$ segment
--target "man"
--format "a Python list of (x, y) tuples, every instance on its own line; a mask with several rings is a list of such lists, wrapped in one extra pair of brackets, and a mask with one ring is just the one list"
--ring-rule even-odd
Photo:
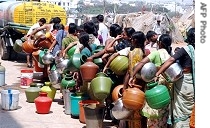
[[(25, 40), (29, 39), (28, 38), (34, 30), (42, 26), (46, 23), (46, 19), (44, 18), (40, 18), (42, 19), (38, 19), (40, 20), (35, 24), (32, 26), (31, 27), (27, 33), (25, 37)], [(31, 57), (31, 54), (27, 54), (27, 67), (32, 68), (33, 67), (30, 61)], [(44, 35), (44, 31), (38, 31), (40, 32), (36, 33), (35, 38), (36, 38), (42, 35), (43, 33)]]
[[(46, 23), (46, 19), (44, 18), (43, 18), (39, 19), (39, 21), (37, 23), (32, 26), (31, 27), (28, 32), (27, 35), (28, 36), (36, 29), (42, 26)], [(44, 34), (44, 31), (40, 31), (39, 34), (35, 34), (38, 35)]]
[(156, 18), (157, 22), (155, 25), (154, 25), (152, 30), (158, 34), (159, 35), (164, 34), (164, 30), (165, 32), (163, 25), (162, 27), (161, 22), (162, 18), (161, 20), (162, 17), (161, 16), (157, 16), (157, 20)]
[(108, 39), (109, 35), (109, 31), (107, 27), (103, 22), (104, 22), (104, 16), (100, 14), (96, 17), (99, 22), (99, 25), (98, 36), (101, 36), (102, 40), (102, 45), (106, 46), (105, 45), (105, 41)]
[(158, 48), (157, 43), (159, 36), (156, 32), (149, 30), (146, 35), (147, 41), (146, 46), (145, 44), (145, 48), (148, 53), (145, 54), (148, 54), (153, 51), (156, 51)]

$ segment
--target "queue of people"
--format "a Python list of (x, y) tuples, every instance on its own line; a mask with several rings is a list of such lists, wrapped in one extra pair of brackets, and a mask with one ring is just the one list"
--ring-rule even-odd
[[(105, 73), (109, 70), (110, 63), (119, 55), (128, 57), (128, 61), (129, 65), (125, 75), (119, 76), (115, 86), (122, 84), (124, 84), (123, 91), (133, 85), (142, 85), (141, 91), (145, 91), (147, 82), (141, 79), (136, 77), (136, 75), (146, 63), (150, 62), (154, 63), (158, 70), (154, 79), (155, 82), (162, 78), (166, 83), (168, 82), (162, 74), (169, 66), (175, 62), (178, 62), (182, 67), (184, 75), (177, 81), (173, 82), (172, 90), (168, 90), (172, 92), (170, 104), (161, 109), (156, 110), (151, 108), (146, 102), (142, 109), (135, 111), (132, 116), (140, 120), (134, 123), (131, 121), (127, 121), (121, 120), (116, 122), (119, 128), (166, 128), (170, 127), (177, 128), (190, 128), (190, 118), (195, 101), (194, 100), (195, 94), (194, 79), (195, 75), (194, 70), (195, 70), (194, 63), (195, 35), (195, 28), (191, 28), (187, 33), (187, 40), (188, 45), (177, 49), (173, 54), (172, 49), (172, 37), (166, 33), (159, 33), (155, 32), (157, 27), (145, 33), (138, 31), (131, 27), (122, 28), (117, 24), (112, 24), (109, 28), (103, 24), (103, 15), (98, 15), (97, 17), (99, 25), (92, 21), (88, 21), (80, 26), (78, 26), (74, 23), (69, 23), (68, 32), (65, 31), (63, 26), (59, 17), (54, 17), (50, 24), (46, 24), (46, 20), (40, 19), (38, 27), (28, 34), (27, 38), (33, 38), (39, 31), (43, 31), (45, 33), (50, 32), (53, 36), (52, 43), (47, 52), (53, 52), (53, 56), (59, 54), (59, 57), (68, 58), (67, 54), (68, 50), (76, 45), (76, 49), (74, 53), (80, 53), (85, 55), (91, 59), (101, 57), (104, 65), (101, 71)], [(94, 48), (101, 45), (105, 48), (93, 55)], [(39, 36), (39, 40), (35, 41), (34, 45), (38, 45), (40, 41), (41, 41), (47, 38), (44, 36)], [(158, 118), (150, 118), (152, 113), (159, 115)], [(109, 115), (110, 108), (108, 103), (107, 105), (107, 110), (106, 114)], [(79, 72), (76, 72), (77, 78), (81, 80)], [(107, 102), (112, 100), (109, 96)], [(50, 65), (48, 71), (51, 67)], [(141, 114), (146, 113), (148, 114)]]

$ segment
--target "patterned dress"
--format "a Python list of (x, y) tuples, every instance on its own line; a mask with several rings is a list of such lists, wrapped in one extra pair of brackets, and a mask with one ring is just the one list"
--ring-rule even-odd
[[(129, 69), (129, 74), (131, 75), (133, 74), (133, 70), (136, 64), (142, 60), (143, 59), (143, 55), (144, 55), (142, 50), (140, 48), (137, 48), (133, 49), (133, 50), (129, 52), (129, 66), (128, 71)], [(130, 121), (129, 119), (128, 124), (129, 128), (141, 128), (141, 118), (140, 111), (138, 110), (134, 112), (134, 114), (129, 117)]]

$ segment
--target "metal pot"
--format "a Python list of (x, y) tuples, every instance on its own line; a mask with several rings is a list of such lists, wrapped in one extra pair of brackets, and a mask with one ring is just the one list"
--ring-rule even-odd
[(123, 103), (121, 98), (120, 98), (117, 100), (113, 103), (111, 103), (115, 106), (111, 109), (111, 113), (114, 118), (118, 120), (126, 119), (128, 117), (134, 112), (134, 110), (128, 109), (123, 106)]
[(59, 73), (63, 73), (66, 68), (68, 67), (69, 59), (57, 58), (55, 61), (56, 65), (56, 69)]
[[(140, 80), (140, 78), (146, 82), (148, 82), (152, 81), (155, 76), (155, 75), (157, 71), (157, 67), (151, 62), (149, 62), (145, 64), (140, 71), (136, 74), (136, 78), (139, 78)], [(137, 62), (136, 66), (138, 64)]]
[(59, 81), (60, 74), (59, 74), (57, 70), (51, 70), (48, 76), (50, 81), (53, 85), (58, 83)]
[(55, 59), (55, 58), (51, 52), (45, 52), (44, 56), (42, 57), (42, 61), (43, 63), (48, 65), (49, 64), (53, 63)]
[(183, 71), (181, 67), (178, 63), (174, 63), (168, 67), (165, 71), (164, 74), (167, 78), (165, 78), (172, 82), (174, 82), (181, 78), (183, 75)]

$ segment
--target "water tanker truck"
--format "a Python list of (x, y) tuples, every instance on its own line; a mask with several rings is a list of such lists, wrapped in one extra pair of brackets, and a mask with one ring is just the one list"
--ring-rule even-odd
[(60, 17), (61, 19), (61, 23), (65, 25), (67, 21), (67, 17), (66, 12), (61, 6), (46, 2), (41, 2), (31, 1), (25, 2), (27, 1), (3, 1), (1, 2), (0, 3), (0, 56), (2, 60), (15, 60), (17, 56), (17, 51), (16, 53), (13, 49), (14, 44), (17, 39), (21, 39), (27, 32), (33, 24), (37, 23), (40, 18), (45, 18), (47, 22), (48, 23), (52, 17)]

